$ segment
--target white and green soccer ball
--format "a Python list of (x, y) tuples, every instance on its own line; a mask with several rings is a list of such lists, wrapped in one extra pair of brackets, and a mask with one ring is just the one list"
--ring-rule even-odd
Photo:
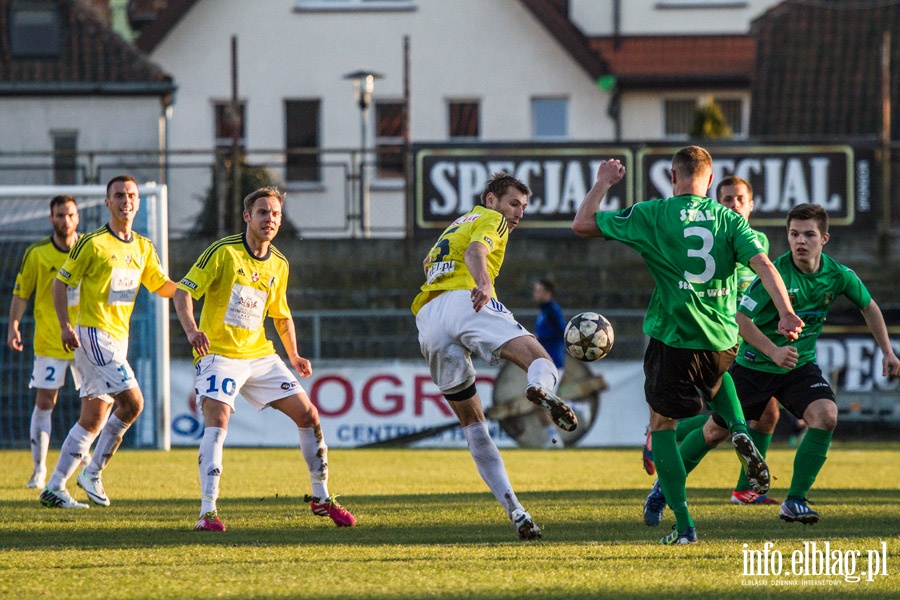
[(583, 312), (572, 318), (567, 325), (564, 334), (566, 350), (572, 357), (585, 362), (591, 362), (606, 357), (613, 345), (614, 339), (614, 331), (608, 320), (598, 313), (594, 312)]

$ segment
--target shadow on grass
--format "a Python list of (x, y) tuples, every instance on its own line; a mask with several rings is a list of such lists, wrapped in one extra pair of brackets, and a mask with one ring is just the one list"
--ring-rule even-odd
[[(111, 508), (93, 507), (88, 510), (45, 509), (35, 501), (3, 501), (0, 505), (0, 550), (111, 549), (196, 545), (253, 546), (280, 545), (325, 545), (376, 546), (490, 544), (517, 542), (512, 526), (490, 494), (452, 494), (376, 495), (341, 498), (360, 521), (356, 528), (335, 528), (329, 519), (313, 516), (302, 499), (294, 496), (220, 498), (219, 513), (229, 530), (222, 534), (192, 531), (197, 512), (197, 500), (165, 499), (115, 500)], [(701, 541), (754, 543), (772, 540), (829, 539), (895, 536), (900, 529), (900, 497), (895, 490), (824, 489), (814, 491), (815, 507), (822, 515), (822, 522), (813, 526), (785, 523), (777, 518), (778, 506), (733, 506), (724, 491), (711, 489), (689, 490), (688, 497)], [(601, 544), (652, 544), (669, 531), (675, 519), (668, 510), (660, 527), (647, 527), (642, 520), (642, 505), (646, 489), (529, 492), (520, 498), (544, 530), (544, 543)]]

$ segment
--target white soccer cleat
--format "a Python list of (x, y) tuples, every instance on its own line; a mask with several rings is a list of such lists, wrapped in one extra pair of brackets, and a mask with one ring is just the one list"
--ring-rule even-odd
[(90, 500), (96, 504), (104, 506), (110, 506), (110, 501), (105, 492), (100, 474), (93, 476), (86, 475), (86, 470), (82, 470), (77, 477), (77, 485), (83, 489)]
[(40, 471), (36, 470), (31, 477), (26, 485), (26, 488), (41, 489), (45, 487), (46, 479), (46, 471)]
[(41, 494), (40, 499), (41, 504), (49, 508), (80, 509), (88, 509), (89, 505), (75, 500), (65, 489), (61, 490), (52, 490), (45, 488)]
[(511, 516), (512, 521), (520, 539), (526, 540), (535, 539), (540, 539), (542, 536), (542, 531), (539, 526), (535, 524), (530, 514), (522, 509), (515, 509)]

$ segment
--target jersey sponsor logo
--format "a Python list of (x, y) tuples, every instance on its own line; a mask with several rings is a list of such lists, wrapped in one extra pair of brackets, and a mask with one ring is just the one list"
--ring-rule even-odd
[(473, 213), (471, 214), (465, 215), (455, 220), (451, 225), (458, 225), (462, 224), (476, 221), (481, 215), (481, 213)]
[(140, 283), (139, 280), (140, 273), (137, 269), (123, 268), (113, 268), (111, 271), (108, 304), (111, 306), (116, 305), (131, 304), (135, 301)]
[(756, 352), (755, 352), (751, 350), (746, 350), (743, 355), (743, 359), (749, 362), (755, 362), (757, 356)]
[(60, 267), (59, 274), (59, 275), (66, 279), (72, 278), (71, 277), (71, 273), (61, 268)]
[(697, 292), (698, 297), (718, 297), (729, 296), (733, 291), (729, 288), (723, 288), (721, 289), (715, 289), (701, 290)]
[(455, 261), (442, 261), (431, 264), (428, 270), (426, 278), (427, 284), (431, 284), (438, 278), (451, 273), (455, 270)]
[(740, 306), (751, 312), (752, 312), (758, 307), (758, 303), (749, 296), (748, 295), (744, 295), (740, 302)]
[(182, 279), (180, 283), (193, 290), (197, 290), (197, 284), (186, 277)]

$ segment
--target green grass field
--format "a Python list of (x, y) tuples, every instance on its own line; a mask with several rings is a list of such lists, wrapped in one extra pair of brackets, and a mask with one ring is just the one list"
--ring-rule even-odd
[[(390, 599), (620, 598), (792, 598), (799, 597), (900, 598), (900, 444), (836, 443), (810, 497), (823, 518), (816, 526), (790, 525), (777, 519), (777, 506), (734, 506), (727, 502), (738, 464), (732, 450), (714, 450), (689, 479), (689, 497), (701, 542), (690, 546), (666, 547), (655, 544), (674, 522), (669, 512), (659, 528), (642, 524), (641, 504), (653, 481), (641, 469), (639, 449), (503, 450), (503, 456), (520, 500), (544, 528), (544, 540), (522, 543), (480, 478), (466, 450), (330, 450), (331, 489), (358, 518), (357, 528), (337, 529), (330, 520), (313, 516), (301, 499), (310, 486), (298, 450), (226, 449), (219, 512), (229, 531), (219, 534), (191, 531), (200, 505), (195, 450), (120, 451), (103, 478), (113, 506), (78, 510), (45, 509), (24, 485), (31, 471), (27, 451), (0, 451), (5, 468), (0, 474), (0, 598), (240, 598)], [(804, 550), (804, 542), (828, 543), (834, 562), (849, 570), (854, 549), (861, 552), (854, 574), (867, 570), (867, 551), (887, 548), (886, 563), (872, 581), (849, 582), (842, 576), (791, 576), (791, 556)], [(783, 558), (782, 576), (744, 575), (744, 548), (762, 552), (767, 540)], [(775, 445), (768, 459), (775, 477), (771, 494), (781, 498), (789, 485), (794, 451)], [(86, 499), (72, 479), (68, 488), (78, 500)]]

